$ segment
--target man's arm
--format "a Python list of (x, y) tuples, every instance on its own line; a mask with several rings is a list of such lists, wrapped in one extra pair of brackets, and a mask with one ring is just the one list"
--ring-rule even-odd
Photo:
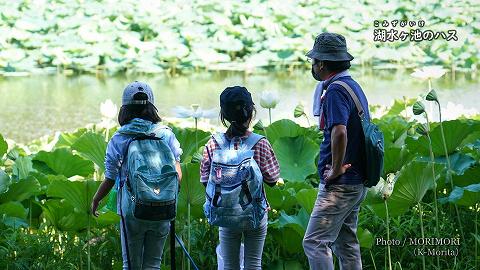
[(347, 130), (345, 125), (337, 125), (333, 127), (331, 134), (331, 139), (332, 161), (332, 171), (336, 172), (340, 171), (345, 156), (348, 137), (347, 139)]
[(324, 177), (326, 181), (337, 178), (339, 176), (345, 173), (345, 172), (352, 164), (343, 164), (345, 156), (348, 138), (347, 137), (347, 130), (345, 125), (336, 125), (332, 128), (331, 137), (332, 163), (332, 165), (327, 165), (327, 169), (324, 173)]

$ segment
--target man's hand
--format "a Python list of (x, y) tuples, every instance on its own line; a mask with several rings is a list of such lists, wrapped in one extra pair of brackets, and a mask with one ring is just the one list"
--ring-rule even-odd
[(334, 179), (342, 175), (346, 172), (347, 169), (351, 167), (351, 164), (345, 164), (336, 170), (331, 168), (331, 166), (332, 165), (328, 164), (326, 165), (326, 169), (323, 174), (324, 179), (327, 183), (330, 180)]

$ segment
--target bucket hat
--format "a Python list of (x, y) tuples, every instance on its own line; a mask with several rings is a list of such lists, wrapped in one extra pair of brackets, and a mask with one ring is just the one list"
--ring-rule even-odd
[(331, 61), (350, 61), (355, 58), (349, 53), (347, 51), (346, 39), (342, 35), (334, 33), (330, 33), (326, 32), (318, 35), (315, 40), (313, 48), (305, 55), (308, 57), (313, 59)]

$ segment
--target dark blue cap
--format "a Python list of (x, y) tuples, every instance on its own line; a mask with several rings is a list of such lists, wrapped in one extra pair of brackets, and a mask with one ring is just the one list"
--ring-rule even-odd
[(242, 86), (231, 86), (233, 87), (228, 87), (221, 93), (220, 98), (220, 105), (223, 109), (225, 106), (234, 105), (242, 105), (248, 107), (254, 105), (250, 92), (244, 87)]
[(240, 118), (243, 122), (248, 114), (247, 111), (251, 110), (254, 104), (250, 93), (245, 87), (239, 86), (231, 86), (233, 87), (228, 87), (221, 93), (220, 98), (220, 105), (222, 112), (227, 120), (231, 120)]

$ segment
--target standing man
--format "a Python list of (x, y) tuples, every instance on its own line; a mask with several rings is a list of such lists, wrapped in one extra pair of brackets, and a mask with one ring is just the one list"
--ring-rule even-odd
[(314, 97), (314, 115), (319, 116), (319, 124), (324, 136), (320, 149), (320, 155), (318, 163), (318, 171), (320, 178), (318, 194), (303, 241), (304, 250), (312, 270), (333, 270), (332, 250), (337, 257), (342, 270), (353, 269), (362, 269), (360, 246), (356, 234), (359, 208), (367, 193), (367, 188), (362, 184), (366, 177), (365, 164), (365, 145), (363, 132), (358, 111), (353, 99), (345, 87), (337, 83), (342, 82), (347, 84), (358, 98), (367, 118), (370, 119), (367, 99), (361, 87), (348, 73), (353, 56), (347, 52), (346, 40), (342, 35), (331, 33), (323, 33), (317, 36), (312, 50), (307, 53), (312, 62), (312, 76), (319, 81)]

